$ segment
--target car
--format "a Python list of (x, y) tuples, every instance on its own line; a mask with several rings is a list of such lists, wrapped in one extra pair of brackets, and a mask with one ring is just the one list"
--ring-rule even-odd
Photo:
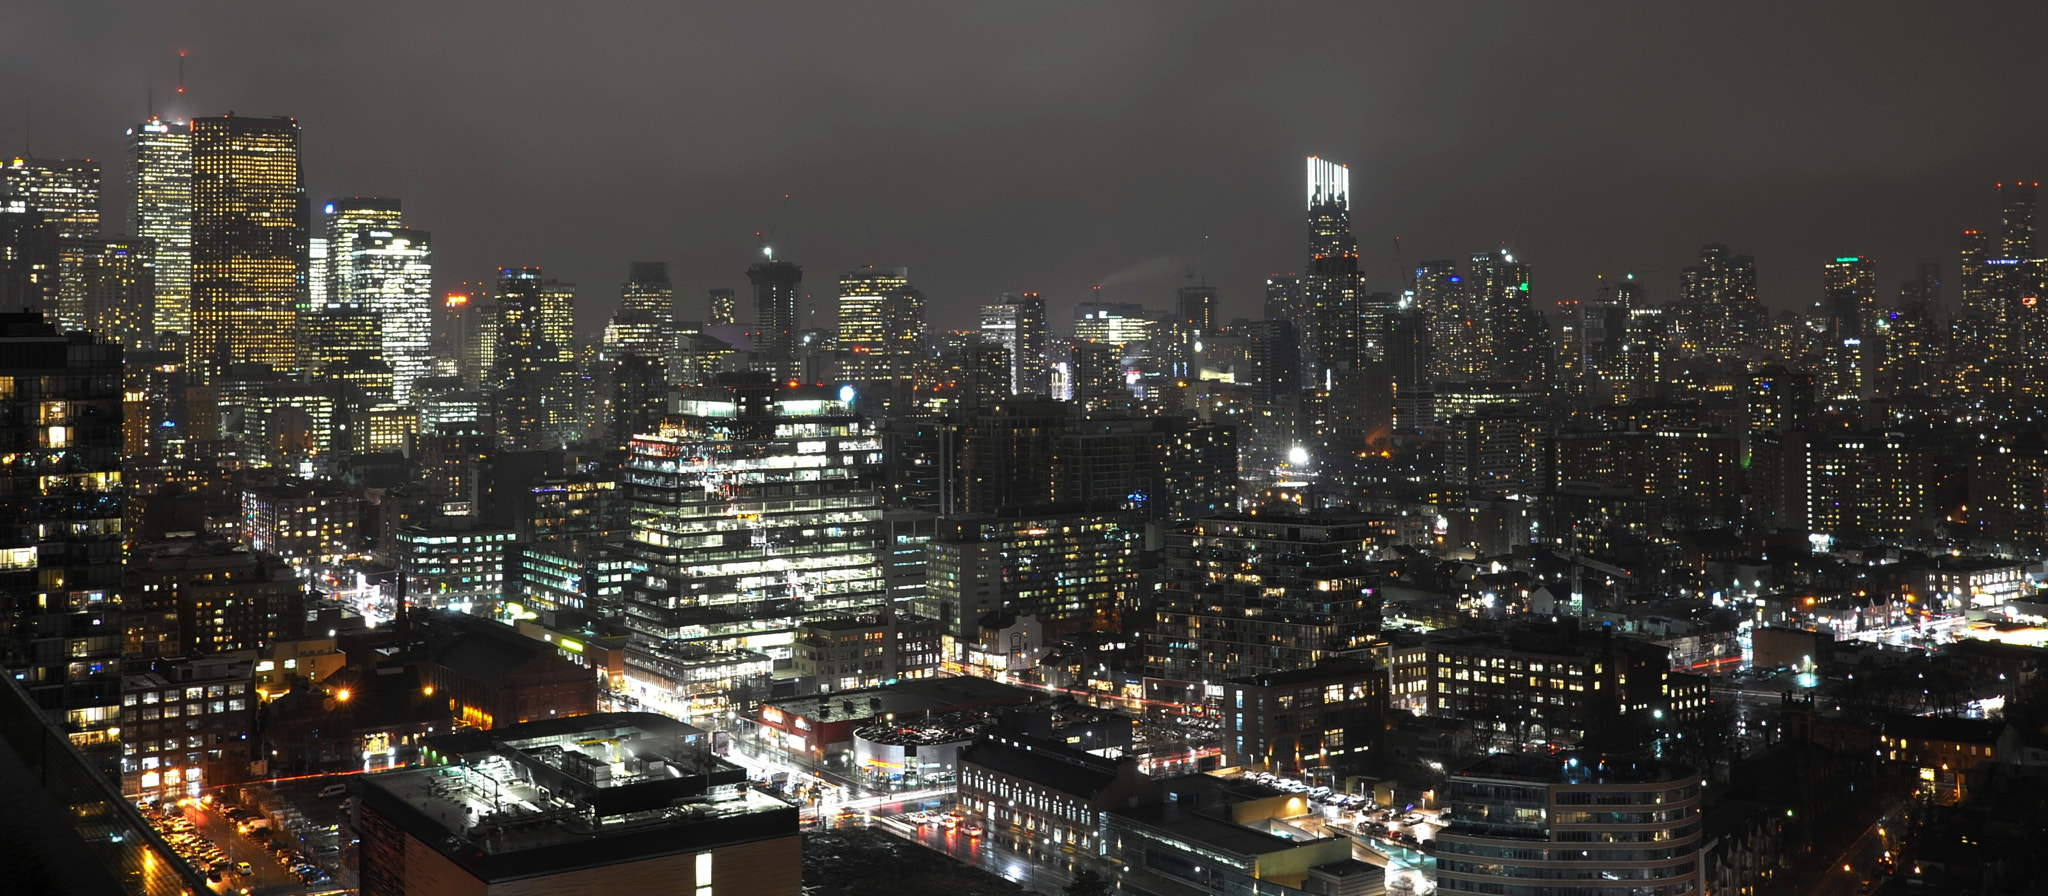
[(235, 870), (237, 874), (246, 876), (254, 874), (254, 869), (250, 862), (243, 861), (235, 863)]
[(984, 832), (980, 826), (972, 824), (968, 824), (962, 829), (966, 836), (973, 838), (981, 837)]

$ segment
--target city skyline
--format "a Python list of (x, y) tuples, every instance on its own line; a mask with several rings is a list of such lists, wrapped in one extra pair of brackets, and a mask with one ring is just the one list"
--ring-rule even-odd
[[(1298, 213), (1284, 202), (1300, 156), (1322, 155), (1351, 165), (1355, 227), (1368, 291), (1398, 290), (1397, 235), (1408, 265), (1508, 247), (1532, 265), (1537, 304), (1590, 299), (1596, 274), (1642, 273), (1652, 303), (1677, 298), (1679, 270), (1707, 243), (1738, 245), (1757, 258), (1759, 298), (1771, 309), (1805, 308), (1821, 296), (1822, 265), (1841, 254), (1877, 258), (1880, 286), (1908, 278), (1920, 257), (1952, 260), (1961, 228), (1997, 229), (1996, 183), (2032, 178), (2048, 133), (2030, 118), (1999, 113), (2025, 100), (2019, 54), (1996, 52), (2037, 10), (1979, 8), (1844, 20), (1805, 9), (1673, 22), (1641, 10), (1358, 11), (1333, 17), (1308, 52), (1272, 56), (1286, 20), (1203, 8), (1160, 20), (1156, 31), (1126, 27), (1141, 9), (1070, 15), (958, 11), (930, 17), (878, 14), (840, 22), (829, 12), (772, 22), (753, 12), (688, 20), (626, 10), (613, 24), (565, 23), (585, 44), (649, 50), (674, 33), (688, 60), (620, 70), (605, 53), (540, 70), (515, 70), (468, 49), (467, 27), (518, 45), (528, 33), (443, 10), (396, 38), (311, 11), (283, 12), (260, 27), (325, 35), (296, 57), (236, 43), (219, 6), (125, 18), (76, 58), (52, 63), (25, 46), (0, 67), (22, 90), (0, 106), (0, 146), (46, 158), (94, 157), (108, 170), (103, 207), (123, 209), (122, 132), (149, 111), (178, 116), (289, 114), (302, 122), (308, 196), (403, 196), (413, 225), (435, 231), (437, 290), (505, 266), (543, 265), (569, 282), (610, 285), (628, 260), (669, 261), (685, 318), (698, 318), (708, 288), (740, 288), (763, 231), (776, 233), (777, 255), (816, 271), (905, 266), (918, 271), (937, 327), (972, 327), (976, 308), (1004, 292), (1041, 292), (1055, 321), (1102, 283), (1103, 299), (1166, 307), (1192, 267), (1219, 289), (1220, 317), (1255, 316), (1265, 275), (1298, 268)], [(922, 66), (872, 65), (833, 91), (805, 91), (821, 72), (847, 71), (856, 41), (827, 37), (873, 30), (936, 54), (937, 80)], [(789, 74), (752, 79), (710, 35), (780, 29), (793, 47)], [(1169, 50), (1217, 42), (1227, 32), (1244, 60), (1196, 73)], [(513, 144), (483, 146), (456, 133), (492, 122), (552, 122)], [(1103, 35), (1045, 47), (1008, 36), (1057, 18)], [(340, 89), (321, 82), (339, 56), (376, 51), (386, 60)], [(600, 329), (618, 300), (608, 287), (579, 301), (578, 332)], [(832, 289), (810, 282), (804, 324), (830, 326)], [(390, 91), (407, 72), (446, 73), (449, 86)], [(1330, 86), (1359, 100), (1327, 108), (1299, 99)], [(55, 10), (17, 33), (85, 26)], [(1740, 66), (1702, 55), (1720, 45), (1747, 47)], [(907, 124), (920, 140), (861, 141)], [(1953, 81), (1935, 93), (1913, 79), (1937, 70)], [(980, 97), (987, 111), (951, 116), (960, 97)], [(886, 97), (902, 108), (888, 115), (853, 114)], [(185, 94), (174, 93), (178, 50), (187, 49)], [(1345, 64), (1351, 33), (1373, 63)], [(1456, 28), (1455, 41), (1400, 41)], [(603, 133), (625, 121), (618, 141), (573, 139)], [(604, 165), (561, 165), (595, 151)], [(89, 63), (91, 78), (54, 77)], [(1558, 59), (1602, 58), (1596, 69)]]

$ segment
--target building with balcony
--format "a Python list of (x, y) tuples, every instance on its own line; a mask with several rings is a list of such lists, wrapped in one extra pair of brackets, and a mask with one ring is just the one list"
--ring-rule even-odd
[(1704, 779), (1697, 769), (1678, 764), (1609, 757), (1503, 753), (1484, 757), (1454, 771), (1444, 785), (1446, 827), (1436, 835), (1437, 889), (1443, 893), (1483, 893), (1498, 896), (1677, 896), (1701, 892), (1702, 798)]

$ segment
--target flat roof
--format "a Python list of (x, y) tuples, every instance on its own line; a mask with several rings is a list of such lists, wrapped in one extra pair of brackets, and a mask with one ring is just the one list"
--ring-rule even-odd
[(1479, 758), (1454, 772), (1455, 777), (1500, 779), (1532, 783), (1604, 785), (1699, 781), (1702, 773), (1691, 766), (1673, 762), (1619, 757), (1500, 753)]
[(1117, 810), (1116, 815), (1179, 840), (1204, 848), (1254, 860), (1259, 856), (1288, 851), (1310, 844), (1339, 838), (1293, 839), (1253, 828), (1200, 812), (1175, 809), (1166, 804), (1155, 804), (1127, 810)]
[(788, 715), (824, 722), (858, 722), (885, 715), (923, 714), (970, 706), (1026, 702), (1036, 698), (1037, 692), (990, 679), (966, 676), (906, 680), (879, 687), (765, 701), (760, 705), (774, 708)]
[(485, 882), (515, 879), (798, 834), (798, 810), (791, 804), (745, 789), (746, 771), (709, 753), (703, 730), (651, 713), (601, 713), (430, 738), (422, 754), (432, 765), (362, 776), (355, 784), (363, 805)]

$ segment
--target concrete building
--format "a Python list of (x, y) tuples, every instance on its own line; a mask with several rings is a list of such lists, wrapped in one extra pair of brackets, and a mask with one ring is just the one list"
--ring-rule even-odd
[(802, 855), (797, 808), (744, 787), (748, 772), (711, 755), (702, 730), (649, 713), (608, 713), (432, 738), (421, 752), (428, 765), (367, 776), (358, 782), (361, 880), (363, 896), (523, 896), (536, 893), (592, 896), (636, 893), (799, 895), (801, 889)]
[(273, 555), (299, 566), (331, 564), (360, 550), (360, 500), (331, 482), (309, 483), (297, 482), (277, 485), (246, 488), (242, 493), (242, 542), (255, 551)]
[(1447, 826), (1436, 835), (1437, 889), (1443, 893), (1486, 893), (1501, 896), (1630, 896), (1701, 892), (1701, 793), (1705, 782), (1699, 770), (1679, 764), (1601, 757), (1494, 754), (1455, 771), (1444, 785)]
[(1387, 724), (1385, 671), (1368, 660), (1337, 660), (1309, 668), (1231, 679), (1222, 684), (1223, 745), (1227, 765), (1294, 771), (1305, 769), (1356, 767), (1376, 758)]
[(260, 648), (276, 640), (300, 637), (305, 625), (305, 588), (292, 567), (276, 556), (248, 550), (225, 540), (201, 536), (167, 540), (133, 547), (124, 573), (123, 604), (132, 614), (149, 615), (161, 623), (137, 622), (137, 626), (169, 625), (157, 642), (168, 643), (171, 653), (199, 654)]
[(1004, 732), (985, 735), (960, 751), (957, 782), (960, 810), (986, 827), (998, 840), (1072, 851), (1081, 855), (1101, 855), (1107, 813), (1139, 801), (1157, 800), (1158, 785), (1140, 772), (1135, 758), (1110, 759), (1048, 740)]
[(934, 620), (907, 614), (868, 614), (810, 620), (798, 625), (794, 645), (794, 665), (797, 676), (812, 682), (820, 693), (867, 688), (906, 679), (928, 678), (937, 675), (940, 661), (939, 624)]

